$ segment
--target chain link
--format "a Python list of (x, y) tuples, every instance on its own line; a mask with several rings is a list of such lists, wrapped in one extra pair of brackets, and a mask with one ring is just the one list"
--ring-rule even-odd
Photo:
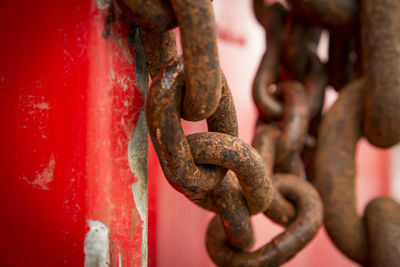
[[(262, 58), (253, 83), (252, 94), (259, 113), (252, 147), (239, 139), (235, 108), (228, 84), (219, 65), (215, 19), (210, 1), (166, 0), (117, 0), (119, 7), (140, 26), (140, 32), (152, 81), (146, 104), (147, 122), (151, 138), (167, 180), (174, 188), (196, 204), (216, 214), (208, 226), (206, 244), (210, 257), (218, 266), (278, 266), (291, 259), (312, 240), (323, 222), (330, 237), (337, 247), (352, 260), (367, 266), (400, 266), (400, 204), (388, 197), (375, 198), (367, 206), (363, 218), (358, 217), (355, 206), (355, 150), (358, 139), (364, 136), (378, 147), (390, 147), (400, 141), (400, 128), (396, 122), (400, 120), (399, 37), (400, 3), (396, 0), (364, 0), (360, 2), (355, 0), (288, 0), (288, 7), (278, 3), (270, 5), (263, 0), (253, 0), (253, 7), (256, 18), (265, 29), (267, 49)], [(276, 223), (285, 227), (285, 231), (256, 251), (248, 251), (255, 241), (250, 216), (261, 212)], [(195, 121), (206, 119), (209, 132), (184, 135), (179, 118)], [(329, 61), (324, 65), (315, 52), (324, 29), (329, 31)], [(339, 98), (325, 116), (321, 113), (328, 83), (341, 93)], [(182, 37), (183, 57), (178, 57), (173, 29), (179, 25)], [(309, 181), (315, 182), (315, 189)]]

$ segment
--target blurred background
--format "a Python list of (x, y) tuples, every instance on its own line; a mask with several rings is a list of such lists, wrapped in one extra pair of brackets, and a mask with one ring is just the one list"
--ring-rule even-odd
[[(155, 228), (154, 232), (150, 234), (150, 241), (155, 243), (153, 252), (156, 262), (150, 261), (152, 266), (189, 266), (193, 267), (214, 266), (207, 254), (205, 246), (205, 235), (208, 224), (213, 214), (202, 209), (190, 202), (182, 195), (176, 192), (166, 181), (156, 158), (155, 153), (150, 142), (149, 175), (149, 196), (157, 218), (150, 218), (150, 229)], [(258, 23), (253, 15), (252, 0), (219, 0), (213, 2), (218, 29), (218, 43), (221, 66), (228, 80), (235, 102), (239, 125), (239, 138), (251, 144), (257, 117), (257, 112), (251, 96), (251, 89), (253, 80), (262, 56), (266, 48), (264, 30)], [(400, 199), (400, 146), (390, 150), (383, 150), (370, 146), (366, 140), (362, 139), (359, 143), (357, 149), (357, 202), (358, 210), (361, 215), (367, 203), (376, 196), (389, 194)], [(321, 229), (317, 235), (309, 245), (283, 266), (316, 266), (335, 267), (339, 266), (348, 267), (358, 265), (344, 257), (331, 242), (325, 231)], [(267, 243), (275, 236), (284, 230), (270, 221), (263, 215), (257, 215), (252, 218), (253, 227), (255, 228), (256, 242), (253, 249), (257, 249)], [(186, 133), (190, 133), (206, 131), (205, 123), (192, 123), (181, 120)], [(324, 63), (327, 59), (328, 33), (323, 33), (317, 52)], [(336, 100), (337, 94), (332, 88), (328, 88), (326, 98), (325, 109)]]

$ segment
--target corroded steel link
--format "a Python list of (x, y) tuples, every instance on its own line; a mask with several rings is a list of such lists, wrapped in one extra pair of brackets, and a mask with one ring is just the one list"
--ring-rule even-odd
[(291, 76), (301, 81), (303, 81), (308, 74), (309, 68), (310, 54), (315, 53), (320, 37), (322, 29), (314, 26), (307, 22), (295, 16), (291, 12), (287, 19), (286, 35), (283, 43), (282, 58), (282, 63), (285, 67), (285, 71)]
[(327, 64), (327, 68), (329, 77), (329, 84), (333, 86), (336, 91), (338, 91), (347, 84), (352, 81), (354, 69), (354, 62), (351, 62), (350, 58), (351, 48), (351, 44), (352, 40), (347, 36), (343, 35), (342, 31), (330, 31), (329, 42), (329, 59)]
[(224, 179), (216, 187), (213, 192), (215, 204), (217, 208), (217, 212), (223, 225), (226, 237), (230, 245), (239, 249), (245, 249), (252, 246), (254, 242), (254, 235), (250, 219), (250, 216), (246, 201), (239, 183), (236, 176), (232, 171), (228, 171), (228, 172)]
[(218, 266), (277, 266), (291, 259), (299, 251), (306, 246), (315, 235), (322, 224), (322, 206), (318, 194), (312, 186), (306, 182), (290, 175), (280, 175), (276, 180), (275, 184), (278, 190), (288, 199), (294, 202), (297, 208), (297, 214), (296, 219), (289, 224), (284, 232), (279, 235), (266, 245), (259, 249), (253, 252), (238, 251), (231, 248), (227, 243), (223, 228), (217, 217), (214, 218), (209, 225), (207, 232), (206, 244), (209, 255)]
[(131, 20), (136, 22), (139, 26), (148, 30), (154, 31), (159, 33), (168, 31), (178, 26), (177, 20), (173, 9), (169, 1), (163, 0), (116, 0), (116, 2), (121, 9)]
[(303, 15), (303, 16), (328, 28), (335, 28), (339, 27), (345, 29), (352, 26), (356, 23), (358, 7), (358, 0), (287, 0), (292, 6), (295, 11)]
[[(193, 160), (189, 145), (180, 124), (180, 105), (183, 93), (183, 87), (184, 81), (182, 60), (174, 61), (161, 75), (155, 77), (148, 94), (146, 107), (147, 123), (152, 141), (156, 150), (165, 175), (172, 186), (191, 200), (203, 207), (209, 210), (216, 210), (212, 197), (211, 191), (222, 179), (226, 173), (225, 169), (213, 166), (196, 166)], [(237, 134), (237, 126), (236, 115), (232, 100), (225, 101), (225, 97), (230, 99), (231, 95), (228, 87), (224, 85), (222, 99), (223, 106), (226, 111), (226, 115), (221, 117), (227, 123), (221, 123), (223, 130), (230, 134)], [(227, 128), (226, 125), (232, 125)], [(220, 129), (212, 129), (217, 131)]]
[(176, 39), (173, 31), (169, 31), (162, 33), (156, 33), (152, 31), (149, 31), (143, 28), (139, 28), (140, 34), (141, 39), (145, 53), (147, 64), (148, 69), (151, 77), (153, 80), (158, 74), (159, 76), (168, 64), (177, 59)]
[[(268, 175), (272, 176), (275, 158), (276, 147), (277, 145), (280, 132), (276, 126), (266, 124), (262, 123), (259, 123), (256, 128), (256, 131), (252, 143), (253, 147), (258, 151), (263, 159), (264, 165)], [(274, 189), (272, 196), (272, 201), (270, 207), (263, 213), (268, 217), (275, 222), (283, 225), (287, 225), (291, 220), (295, 218), (296, 212), (294, 207), (292, 203), (286, 200), (278, 191)]]
[(369, 260), (370, 266), (400, 266), (400, 204), (389, 197), (381, 197), (373, 200), (366, 206), (364, 217), (368, 233), (369, 251)]
[(308, 101), (303, 87), (301, 83), (294, 81), (280, 82), (278, 86), (283, 92), (284, 105), (283, 120), (283, 130), (278, 140), (275, 162), (275, 171), (280, 172), (296, 174), (297, 175), (305, 178), (304, 170), (300, 158), (300, 153), (303, 147), (308, 128), (309, 114)]
[(177, 26), (177, 21), (174, 12), (170, 3), (170, 1), (162, 0), (116, 0), (118, 5), (130, 19), (136, 22), (139, 26), (144, 28), (148, 30), (159, 32), (164, 32), (172, 29)]
[(296, 17), (291, 13), (288, 19), (288, 32), (286, 33), (286, 37), (283, 43), (284, 48), (282, 51), (282, 62), (285, 71), (291, 78), (303, 82), (306, 89), (308, 102), (310, 110), (310, 118), (314, 117), (321, 111), (323, 103), (325, 90), (327, 83), (327, 77), (324, 66), (316, 54), (316, 50), (321, 34), (321, 28), (312, 25)]
[(311, 53), (309, 60), (309, 72), (304, 81), (304, 86), (306, 91), (309, 109), (310, 111), (310, 118), (314, 118), (320, 114), (323, 106), (325, 95), (326, 87), (328, 83), (328, 78), (323, 64), (319, 58), (315, 53)]
[[(217, 107), (221, 96), (221, 71), (219, 65), (218, 53), (216, 44), (217, 38), (214, 14), (210, 0), (202, 0), (194, 2), (186, 0), (174, 0), (166, 1), (154, 0), (150, 1), (132, 0), (119, 0), (119, 4), (125, 12), (129, 16), (142, 27), (148, 30), (155, 32), (160, 35), (164, 32), (175, 27), (177, 21), (179, 25), (181, 34), (185, 69), (185, 86), (186, 88), (182, 108), (182, 117), (187, 120), (196, 121), (208, 118), (213, 114)], [(149, 55), (160, 53), (163, 57), (164, 53), (172, 51), (167, 49), (162, 49), (160, 42), (151, 42), (159, 46), (149, 47)], [(164, 65), (158, 65), (155, 60), (149, 59), (148, 63), (151, 67), (162, 69)], [(169, 40), (172, 46), (171, 38), (164, 36), (158, 36), (154, 35), (148, 35), (164, 40)], [(166, 58), (161, 57), (163, 61)], [(167, 46), (163, 44), (164, 48)]]
[[(269, 118), (278, 119), (282, 117), (283, 108), (281, 104), (270, 92), (269, 87), (276, 82), (279, 68), (283, 34), (284, 30), (284, 23), (287, 11), (282, 5), (277, 3), (270, 6), (265, 10), (269, 11), (264, 15), (269, 19), (265, 23), (267, 35), (267, 49), (261, 61), (255, 78), (253, 84), (252, 92), (254, 101), (261, 115), (265, 118)], [(255, 7), (258, 1), (256, 0), (253, 2)]]
[(276, 148), (278, 140), (280, 134), (280, 130), (276, 126), (271, 124), (267, 124), (263, 121), (260, 118), (257, 122), (254, 137), (253, 135), (252, 145), (259, 153), (261, 156), (268, 176), (272, 176), (276, 153)]
[(215, 20), (212, 6), (210, 0), (199, 0), (195, 1), (185, 0), (170, 0), (174, 9), (180, 28), (185, 68), (185, 92), (182, 109), (182, 117), (187, 120), (198, 121), (207, 118), (213, 114), (217, 107), (220, 99), (221, 91), (221, 70), (220, 72), (217, 44), (217, 37)]
[(230, 90), (225, 76), (221, 70), (222, 74), (222, 94), (217, 108), (215, 112), (206, 120), (208, 128), (208, 130), (212, 132), (216, 132), (225, 133), (233, 136), (238, 137), (238, 125), (235, 108), (232, 95)]
[(364, 116), (364, 131), (365, 135), (370, 142), (376, 146), (384, 148), (392, 146), (400, 141), (400, 127), (397, 125), (400, 120), (400, 11), (400, 1), (396, 0), (365, 0), (361, 2), (361, 20), (362, 42), (364, 70), (367, 78), (367, 89), (365, 93), (365, 102), (366, 108)]
[(198, 164), (210, 164), (220, 166), (232, 170), (236, 175), (242, 188), (251, 215), (256, 214), (265, 210), (270, 206), (272, 191), (270, 178), (266, 174), (262, 160), (256, 150), (246, 143), (236, 137), (221, 133), (209, 132), (207, 133), (200, 133), (188, 135), (187, 137), (194, 161)]
[[(399, 0), (289, 0), (289, 11), (280, 3), (269, 5), (263, 0), (253, 0), (253, 8), (257, 19), (266, 31), (267, 50), (262, 59), (253, 84), (252, 93), (259, 112), (259, 119), (253, 141), (254, 148), (239, 139), (235, 107), (227, 82), (219, 65), (215, 19), (210, 0), (116, 0), (117, 5), (139, 26), (152, 83), (146, 102), (146, 115), (149, 132), (167, 180), (173, 187), (199, 206), (217, 213), (208, 227), (206, 242), (208, 253), (218, 266), (278, 266), (289, 260), (312, 240), (323, 222), (323, 206), (325, 207), (325, 226), (329, 235), (338, 248), (351, 259), (368, 266), (400, 266), (400, 204), (389, 197), (377, 198), (368, 204), (363, 218), (357, 216), (355, 194), (355, 150), (358, 141), (364, 134), (372, 144), (388, 148), (400, 141), (400, 128), (396, 125), (400, 118), (400, 4)], [(273, 221), (287, 228), (264, 247), (252, 252), (245, 251), (255, 242), (250, 217), (261, 211)], [(337, 101), (325, 117), (317, 135), (328, 75), (330, 84), (338, 88), (362, 74), (366, 76), (343, 88)], [(315, 52), (322, 32), (320, 26), (330, 30), (329, 62), (326, 68)], [(185, 136), (180, 123), (181, 118), (193, 121), (206, 119), (209, 132)], [(323, 199), (323, 205), (316, 190), (305, 180), (298, 178), (306, 176), (301, 156), (309, 160), (317, 148), (316, 162), (306, 166), (315, 168), (315, 183)], [(180, 26), (184, 60), (177, 56), (175, 35), (171, 29)], [(353, 37), (357, 35), (359, 24), (361, 24), (361, 41)], [(361, 6), (361, 23), (358, 20), (358, 2)], [(318, 147), (311, 143), (318, 135)]]
[(355, 184), (355, 176), (356, 172), (355, 159), (356, 144), (362, 133), (362, 101), (365, 84), (365, 79), (360, 79), (342, 89), (339, 98), (325, 116), (323, 120), (320, 128), (315, 166), (316, 170), (316, 185), (324, 204), (325, 218), (325, 227), (331, 239), (342, 252), (352, 259), (362, 264), (366, 262), (368, 253), (367, 248), (367, 240), (364, 223), (362, 219), (358, 217), (356, 209)]

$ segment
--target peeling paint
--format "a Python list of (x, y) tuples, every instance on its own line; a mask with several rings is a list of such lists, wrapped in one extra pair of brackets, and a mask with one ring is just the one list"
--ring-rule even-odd
[(120, 38), (119, 38), (117, 39), (116, 40), (117, 45), (118, 44), (121, 49), (121, 51), (124, 57), (128, 62), (128, 63), (133, 65), (134, 62), (133, 57), (128, 44), (126, 41)]
[(41, 110), (50, 110), (50, 106), (49, 103), (45, 102), (40, 102), (42, 103), (33, 103), (32, 106), (33, 108)]
[(49, 183), (53, 182), (54, 177), (55, 161), (55, 157), (52, 153), (49, 159), (49, 163), (44, 168), (41, 172), (36, 172), (35, 179), (32, 181), (25, 177), (23, 177), (23, 179), (35, 187), (44, 190), (49, 190)]
[(89, 224), (90, 228), (89, 232), (86, 234), (84, 245), (85, 261), (85, 267), (110, 267), (109, 250), (109, 230), (102, 222), (93, 220), (89, 220)]
[[(130, 167), (135, 176), (138, 180), (132, 185), (132, 190), (135, 204), (142, 222), (142, 243), (141, 247), (142, 253), (142, 266), (145, 267), (148, 265), (148, 249), (147, 245), (148, 227), (148, 179), (147, 175), (148, 163), (148, 137), (145, 112), (141, 109), (136, 127), (136, 129), (131, 129), (134, 134), (129, 143), (128, 154)], [(147, 65), (145, 59), (144, 52), (138, 32), (138, 28), (136, 26), (135, 38), (134, 40), (135, 56), (134, 55), (136, 69), (135, 74), (138, 89), (146, 98), (149, 84)]]
[(131, 170), (138, 179), (132, 186), (133, 195), (137, 210), (142, 221), (142, 266), (147, 266), (147, 243), (148, 223), (147, 219), (148, 209), (148, 194), (147, 187), (148, 183), (147, 170), (147, 157), (148, 149), (147, 145), (148, 139), (145, 115), (144, 111), (141, 111), (139, 117), (134, 135), (129, 144), (129, 162)]

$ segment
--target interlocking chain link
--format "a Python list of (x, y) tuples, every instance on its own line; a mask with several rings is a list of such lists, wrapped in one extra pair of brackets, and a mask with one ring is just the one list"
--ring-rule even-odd
[[(358, 217), (355, 207), (355, 148), (360, 137), (365, 136), (372, 144), (389, 148), (400, 141), (400, 128), (397, 122), (400, 118), (400, 2), (395, 0), (288, 0), (287, 6), (277, 3), (271, 5), (262, 0), (253, 0), (254, 14), (265, 30), (267, 47), (254, 80), (252, 92), (259, 114), (252, 146), (239, 139), (234, 103), (225, 77), (219, 66), (215, 20), (210, 0), (116, 0), (128, 18), (138, 23), (152, 81), (146, 104), (147, 122), (151, 138), (167, 180), (173, 187), (199, 206), (217, 213), (208, 226), (206, 244), (210, 257), (218, 266), (275, 266), (283, 264), (292, 258), (311, 241), (324, 221), (328, 234), (339, 249), (350, 258), (363, 265), (380, 266), (400, 266), (400, 204), (390, 198), (382, 197), (369, 202), (362, 219)], [(284, 232), (256, 251), (248, 251), (255, 242), (250, 217), (261, 212), (285, 228)], [(195, 121), (206, 119), (209, 132), (184, 135), (179, 118)], [(329, 31), (329, 60), (324, 66), (316, 52), (323, 28)], [(325, 91), (328, 83), (341, 93), (339, 98), (327, 115), (322, 114)], [(182, 38), (183, 56), (178, 56), (173, 29), (179, 25)], [(309, 181), (315, 182), (318, 193)]]

